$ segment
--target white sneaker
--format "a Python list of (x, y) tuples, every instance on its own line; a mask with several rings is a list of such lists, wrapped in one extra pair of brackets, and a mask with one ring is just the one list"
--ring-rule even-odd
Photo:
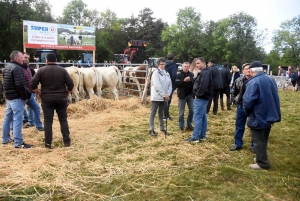
[(256, 158), (255, 156), (254, 161), (256, 164)]
[(249, 167), (255, 170), (264, 170), (260, 167), (259, 167), (257, 163), (253, 164), (250, 164)]

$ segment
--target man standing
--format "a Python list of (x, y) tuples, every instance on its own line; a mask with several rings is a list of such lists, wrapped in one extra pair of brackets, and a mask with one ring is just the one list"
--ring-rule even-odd
[(218, 101), (220, 93), (220, 89), (222, 89), (223, 88), (222, 83), (222, 78), (219, 69), (215, 66), (215, 62), (214, 60), (210, 60), (208, 63), (209, 70), (211, 71), (213, 84), (213, 89), (212, 96), (211, 96), (207, 105), (206, 113), (208, 114), (209, 113), (212, 101), (214, 102), (213, 110), (213, 114), (216, 115), (218, 111)]
[[(25, 103), (31, 96), (30, 91), (26, 87), (26, 83), (24, 79), (23, 72), (21, 65), (23, 64), (23, 54), (18, 51), (13, 51), (10, 56), (11, 62), (7, 64), (4, 69), (3, 75), (4, 79), (4, 88), (6, 100), (6, 112), (3, 123), (2, 128), (2, 144), (6, 145), (11, 142), (14, 142), (14, 148), (21, 148), (26, 149), (31, 147), (33, 145), (27, 144), (23, 141), (22, 130), (23, 118), (23, 114)], [(14, 140), (10, 139), (10, 128), (11, 122), (13, 127), (13, 132)]]
[(201, 57), (196, 60), (196, 68), (199, 68), (200, 72), (198, 74), (197, 78), (195, 79), (195, 83), (193, 87), (193, 94), (195, 99), (194, 102), (194, 126), (195, 124), (194, 130), (192, 136), (185, 140), (188, 142), (193, 142), (198, 143), (200, 139), (201, 140), (206, 140), (207, 122), (206, 110), (208, 102), (212, 94), (213, 85), (212, 82), (212, 72), (207, 66), (206, 68), (206, 63), (205, 58)]
[(170, 116), (169, 111), (169, 110), (172, 98), (173, 93), (176, 89), (175, 80), (176, 80), (177, 72), (178, 68), (175, 62), (173, 62), (174, 56), (172, 53), (169, 53), (168, 55), (167, 53), (167, 57), (165, 69), (169, 74), (171, 79), (172, 85), (172, 91), (170, 95), (170, 100), (169, 98), (167, 109), (165, 110), (166, 112), (166, 114), (164, 114), (164, 118), (167, 118), (172, 121), (174, 119)]
[(228, 66), (227, 62), (224, 62), (222, 69), (220, 70), (222, 81), (223, 88), (220, 91), (220, 99), (221, 109), (224, 110), (224, 108), (223, 95), (226, 94), (227, 102), (227, 110), (231, 110), (230, 104), (231, 106), (230, 97), (230, 90), (231, 74), (228, 68)]
[(248, 117), (248, 121), (247, 124), (250, 129), (252, 137), (253, 142), (255, 147), (256, 158), (255, 159), (256, 163), (250, 165), (251, 168), (257, 170), (264, 169), (268, 169), (270, 166), (267, 155), (267, 149), (268, 139), (272, 124), (275, 122), (280, 122), (281, 120), (280, 103), (277, 86), (275, 81), (271, 78), (266, 75), (263, 71), (262, 64), (260, 61), (255, 61), (250, 64), (250, 72), (252, 77), (247, 84), (246, 90), (243, 99), (243, 106), (245, 113)]
[[(175, 84), (177, 88), (178, 104), (179, 118), (179, 127), (181, 132), (183, 132), (185, 128), (193, 131), (194, 127), (192, 125), (193, 117), (194, 113), (193, 104), (194, 99), (193, 98), (193, 94), (194, 76), (192, 72), (189, 72), (189, 66), (190, 66), (189, 62), (184, 62), (182, 66), (182, 70), (179, 74), (178, 72), (175, 82)], [(187, 104), (189, 112), (187, 118), (187, 122), (186, 127), (185, 127), (184, 120), (184, 115), (185, 105)]]
[[(243, 139), (247, 117), (245, 114), (243, 107), (243, 98), (242, 98), (244, 94), (246, 89), (246, 85), (250, 79), (251, 78), (250, 69), (249, 70), (250, 63), (246, 63), (242, 65), (242, 69), (243, 73), (239, 78), (237, 78), (233, 86), (232, 94), (233, 98), (233, 102), (235, 103), (237, 108), (236, 113), (236, 118), (235, 127), (236, 127), (234, 135), (234, 146), (230, 148), (230, 151), (233, 151), (242, 149), (243, 143)], [(254, 147), (253, 142), (251, 146), (253, 151), (254, 151)]]
[[(40, 107), (36, 101), (35, 98), (35, 93), (32, 93), (30, 98), (29, 99), (26, 103), (28, 106), (28, 124), (23, 127), (25, 128), (29, 128), (34, 126), (34, 124), (39, 131), (44, 131), (44, 128), (40, 119)], [(23, 53), (23, 58), (24, 58), (22, 67), (23, 69), (24, 78), (26, 82), (26, 87), (32, 92), (30, 85), (30, 82), (32, 78), (32, 72), (28, 64), (29, 64), (29, 60), (30, 56), (29, 53), (25, 53), (27, 52)], [(24, 110), (24, 114), (26, 111), (27, 110)]]
[(31, 81), (31, 87), (36, 94), (40, 93), (37, 88), (38, 84), (41, 83), (41, 92), (40, 96), (42, 101), (42, 107), (44, 116), (45, 138), (45, 147), (50, 149), (52, 141), (52, 128), (54, 112), (55, 109), (58, 116), (62, 134), (63, 138), (64, 146), (68, 148), (71, 144), (69, 129), (67, 118), (68, 96), (71, 92), (74, 86), (73, 82), (67, 71), (63, 68), (56, 64), (56, 56), (52, 53), (48, 53), (46, 57), (46, 66), (40, 68), (34, 76)]

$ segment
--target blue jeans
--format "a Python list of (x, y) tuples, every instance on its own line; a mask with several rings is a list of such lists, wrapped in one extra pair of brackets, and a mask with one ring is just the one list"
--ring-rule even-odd
[[(236, 121), (235, 125), (236, 127), (234, 135), (235, 145), (237, 147), (242, 147), (243, 145), (243, 140), (242, 140), (244, 135), (246, 122), (247, 118), (247, 117), (244, 112), (244, 109), (237, 104), (236, 105), (237, 109), (236, 116)], [(251, 145), (252, 149), (254, 147), (253, 142)]]
[(193, 96), (192, 94), (182, 99), (178, 99), (178, 103), (179, 119), (179, 126), (180, 128), (184, 128), (184, 117), (185, 105), (187, 104), (189, 112), (188, 111), (187, 122), (187, 126), (191, 126), (192, 124), (194, 112), (193, 103), (194, 101)]
[(29, 116), (28, 118), (28, 114), (25, 108), (24, 111), (23, 116), (23, 120), (29, 121), (28, 120)]
[(22, 101), (20, 97), (19, 99), (7, 100), (6, 98), (6, 112), (3, 123), (2, 128), (2, 143), (4, 143), (9, 142), (10, 138), (10, 126), (13, 121), (12, 127), (13, 126), (14, 145), (16, 146), (20, 145), (23, 141), (22, 131), (23, 119), (23, 114), (25, 103), (25, 101)]
[(35, 98), (35, 94), (34, 96), (33, 92), (30, 98), (26, 103), (29, 107), (30, 108), (27, 108), (32, 110), (28, 110), (28, 124), (33, 125), (35, 124), (37, 128), (41, 128), (43, 127), (42, 123), (40, 119), (40, 107), (36, 101)]
[(194, 130), (192, 136), (193, 139), (202, 139), (206, 138), (207, 124), (208, 124), (207, 119), (206, 112), (208, 101), (209, 100), (202, 99), (200, 98), (196, 98), (194, 101)]

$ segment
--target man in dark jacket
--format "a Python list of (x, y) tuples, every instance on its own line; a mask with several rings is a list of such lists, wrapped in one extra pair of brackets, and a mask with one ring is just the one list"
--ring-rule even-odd
[(230, 85), (229, 87), (231, 80), (231, 74), (228, 68), (228, 66), (227, 62), (224, 62), (222, 69), (220, 71), (222, 79), (223, 88), (220, 91), (220, 99), (221, 109), (224, 110), (224, 108), (223, 95), (226, 94), (227, 102), (227, 110), (231, 110), (230, 105), (231, 104), (230, 99)]
[(294, 88), (296, 88), (296, 91), (300, 91), (300, 67), (297, 67), (296, 71), (294, 73), (296, 77), (296, 85), (298, 85)]
[(175, 62), (173, 62), (174, 56), (172, 53), (168, 53), (170, 54), (167, 54), (167, 57), (165, 69), (169, 74), (171, 79), (172, 85), (172, 92), (170, 96), (170, 98), (168, 102), (168, 108), (164, 111), (166, 111), (166, 114), (164, 114), (164, 119), (167, 118), (172, 121), (174, 119), (170, 116), (169, 111), (169, 110), (172, 98), (173, 93), (176, 89), (176, 87), (175, 82), (178, 68)]
[(69, 147), (71, 144), (69, 129), (67, 118), (68, 96), (71, 92), (74, 86), (73, 81), (65, 69), (56, 64), (56, 56), (52, 53), (47, 53), (46, 60), (47, 66), (41, 67), (31, 80), (31, 87), (36, 94), (39, 94), (37, 87), (40, 82), (41, 84), (41, 92), (40, 96), (42, 101), (42, 106), (44, 117), (45, 141), (45, 147), (50, 149), (52, 141), (52, 127), (54, 111), (55, 109), (58, 116), (61, 128), (61, 132), (63, 136), (63, 142), (65, 147)]
[(208, 102), (212, 95), (213, 84), (212, 83), (212, 72), (207, 66), (206, 68), (206, 63), (205, 58), (201, 57), (196, 59), (196, 68), (199, 68), (200, 72), (195, 80), (195, 83), (193, 87), (193, 94), (195, 99), (194, 102), (194, 125), (195, 125), (193, 133), (191, 137), (185, 140), (188, 142), (193, 142), (198, 143), (200, 139), (201, 140), (206, 140), (206, 136), (207, 126), (208, 125), (206, 111), (207, 106)]
[[(10, 142), (14, 142), (14, 148), (22, 148), (27, 149), (33, 146), (29, 144), (26, 144), (23, 140), (22, 130), (23, 118), (23, 114), (24, 108), (26, 101), (30, 98), (31, 94), (26, 87), (26, 83), (24, 79), (23, 72), (21, 65), (23, 64), (23, 54), (18, 51), (13, 51), (10, 56), (11, 62), (7, 64), (7, 65), (4, 69), (3, 75), (4, 79), (4, 87), (6, 102), (6, 112), (3, 123), (2, 128), (2, 144), (5, 145), (9, 144)], [(14, 139), (10, 139), (10, 126), (12, 123), (13, 133)]]
[[(243, 143), (243, 139), (245, 128), (247, 117), (245, 114), (243, 107), (243, 100), (242, 98), (244, 94), (246, 89), (246, 85), (251, 78), (250, 69), (249, 70), (250, 63), (246, 63), (242, 65), (243, 74), (240, 77), (236, 79), (235, 84), (234, 82), (232, 93), (233, 101), (236, 105), (237, 110), (236, 111), (235, 129), (234, 138), (234, 146), (230, 148), (230, 151), (234, 151), (242, 149)], [(253, 153), (254, 151), (254, 146), (252, 142), (251, 146)]]
[(213, 114), (216, 115), (218, 111), (218, 101), (220, 93), (220, 91), (223, 87), (222, 83), (222, 79), (220, 71), (215, 65), (215, 61), (214, 60), (210, 60), (208, 63), (209, 70), (211, 71), (213, 84), (213, 89), (212, 96), (211, 96), (207, 105), (207, 109), (206, 111), (207, 115), (209, 113), (212, 101), (214, 102), (213, 110)]
[[(25, 128), (29, 128), (35, 126), (40, 131), (44, 131), (44, 128), (40, 119), (40, 107), (36, 101), (35, 98), (35, 93), (31, 93), (31, 97), (29, 99), (26, 103), (28, 106), (28, 124), (23, 127)], [(23, 69), (24, 78), (26, 82), (26, 87), (32, 92), (30, 85), (30, 83), (32, 76), (32, 72), (28, 64), (29, 64), (29, 59), (30, 57), (29, 53), (23, 53), (23, 58), (24, 58), (22, 67)], [(26, 116), (26, 108), (24, 111), (24, 116)]]
[(0, 103), (1, 105), (5, 103), (5, 100), (3, 86), (3, 71), (4, 70), (0, 69)]
[(276, 83), (273, 79), (269, 77), (263, 72), (262, 63), (259, 61), (255, 61), (250, 64), (250, 72), (252, 77), (247, 84), (246, 90), (243, 99), (243, 106), (245, 113), (248, 117), (248, 121), (247, 124), (250, 130), (255, 148), (256, 157), (255, 159), (256, 163), (250, 165), (251, 168), (257, 170), (264, 169), (268, 169), (270, 166), (268, 160), (267, 153), (267, 149), (268, 139), (272, 124), (281, 121), (280, 102), (278, 94), (278, 89)]
[[(192, 125), (193, 117), (194, 113), (193, 104), (194, 99), (193, 98), (193, 94), (194, 76), (192, 72), (189, 72), (189, 66), (190, 66), (189, 62), (184, 62), (182, 66), (182, 70), (179, 74), (178, 72), (176, 79), (175, 84), (177, 88), (178, 104), (179, 117), (178, 118), (180, 131), (183, 132), (185, 128), (191, 130), (193, 130), (194, 129)], [(186, 128), (185, 125), (184, 120), (184, 116), (185, 106), (187, 104), (189, 112), (188, 112)]]

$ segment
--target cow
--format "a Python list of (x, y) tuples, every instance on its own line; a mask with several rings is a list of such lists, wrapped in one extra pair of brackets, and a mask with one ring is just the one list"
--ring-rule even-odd
[[(125, 84), (125, 88), (133, 90), (138, 90), (139, 94), (139, 97), (142, 97), (142, 91), (144, 87), (146, 76), (146, 69), (147, 69), (145, 65), (141, 65), (137, 67), (125, 67), (123, 73), (124, 80), (123, 81)], [(128, 95), (130, 94), (130, 90), (127, 90)]]
[(65, 35), (65, 36), (64, 38), (67, 45), (69, 42), (70, 40), (70, 45), (81, 45), (82, 43), (82, 36), (80, 35)]
[(74, 87), (71, 94), (70, 94), (69, 98), (69, 102), (72, 103), (72, 95), (74, 96), (75, 100), (75, 102), (78, 102), (79, 100), (79, 93), (83, 98), (84, 93), (83, 88), (83, 73), (77, 67), (73, 66), (69, 67), (67, 67), (65, 68), (69, 74), (72, 79), (74, 83)]
[[(101, 97), (101, 96), (102, 76), (100, 76), (99, 71), (95, 68), (80, 68), (81, 73), (82, 71), (83, 77), (83, 87), (84, 89), (87, 93), (90, 98), (95, 94), (96, 95), (99, 97)], [(83, 94), (83, 98), (85, 98), (85, 94)]]
[(122, 84), (122, 78), (120, 70), (115, 66), (111, 66), (109, 67), (95, 67), (99, 73), (102, 81), (102, 85), (101, 89), (103, 89), (109, 87), (111, 90), (114, 96), (114, 99), (117, 100), (119, 99), (118, 88), (119, 90)]

